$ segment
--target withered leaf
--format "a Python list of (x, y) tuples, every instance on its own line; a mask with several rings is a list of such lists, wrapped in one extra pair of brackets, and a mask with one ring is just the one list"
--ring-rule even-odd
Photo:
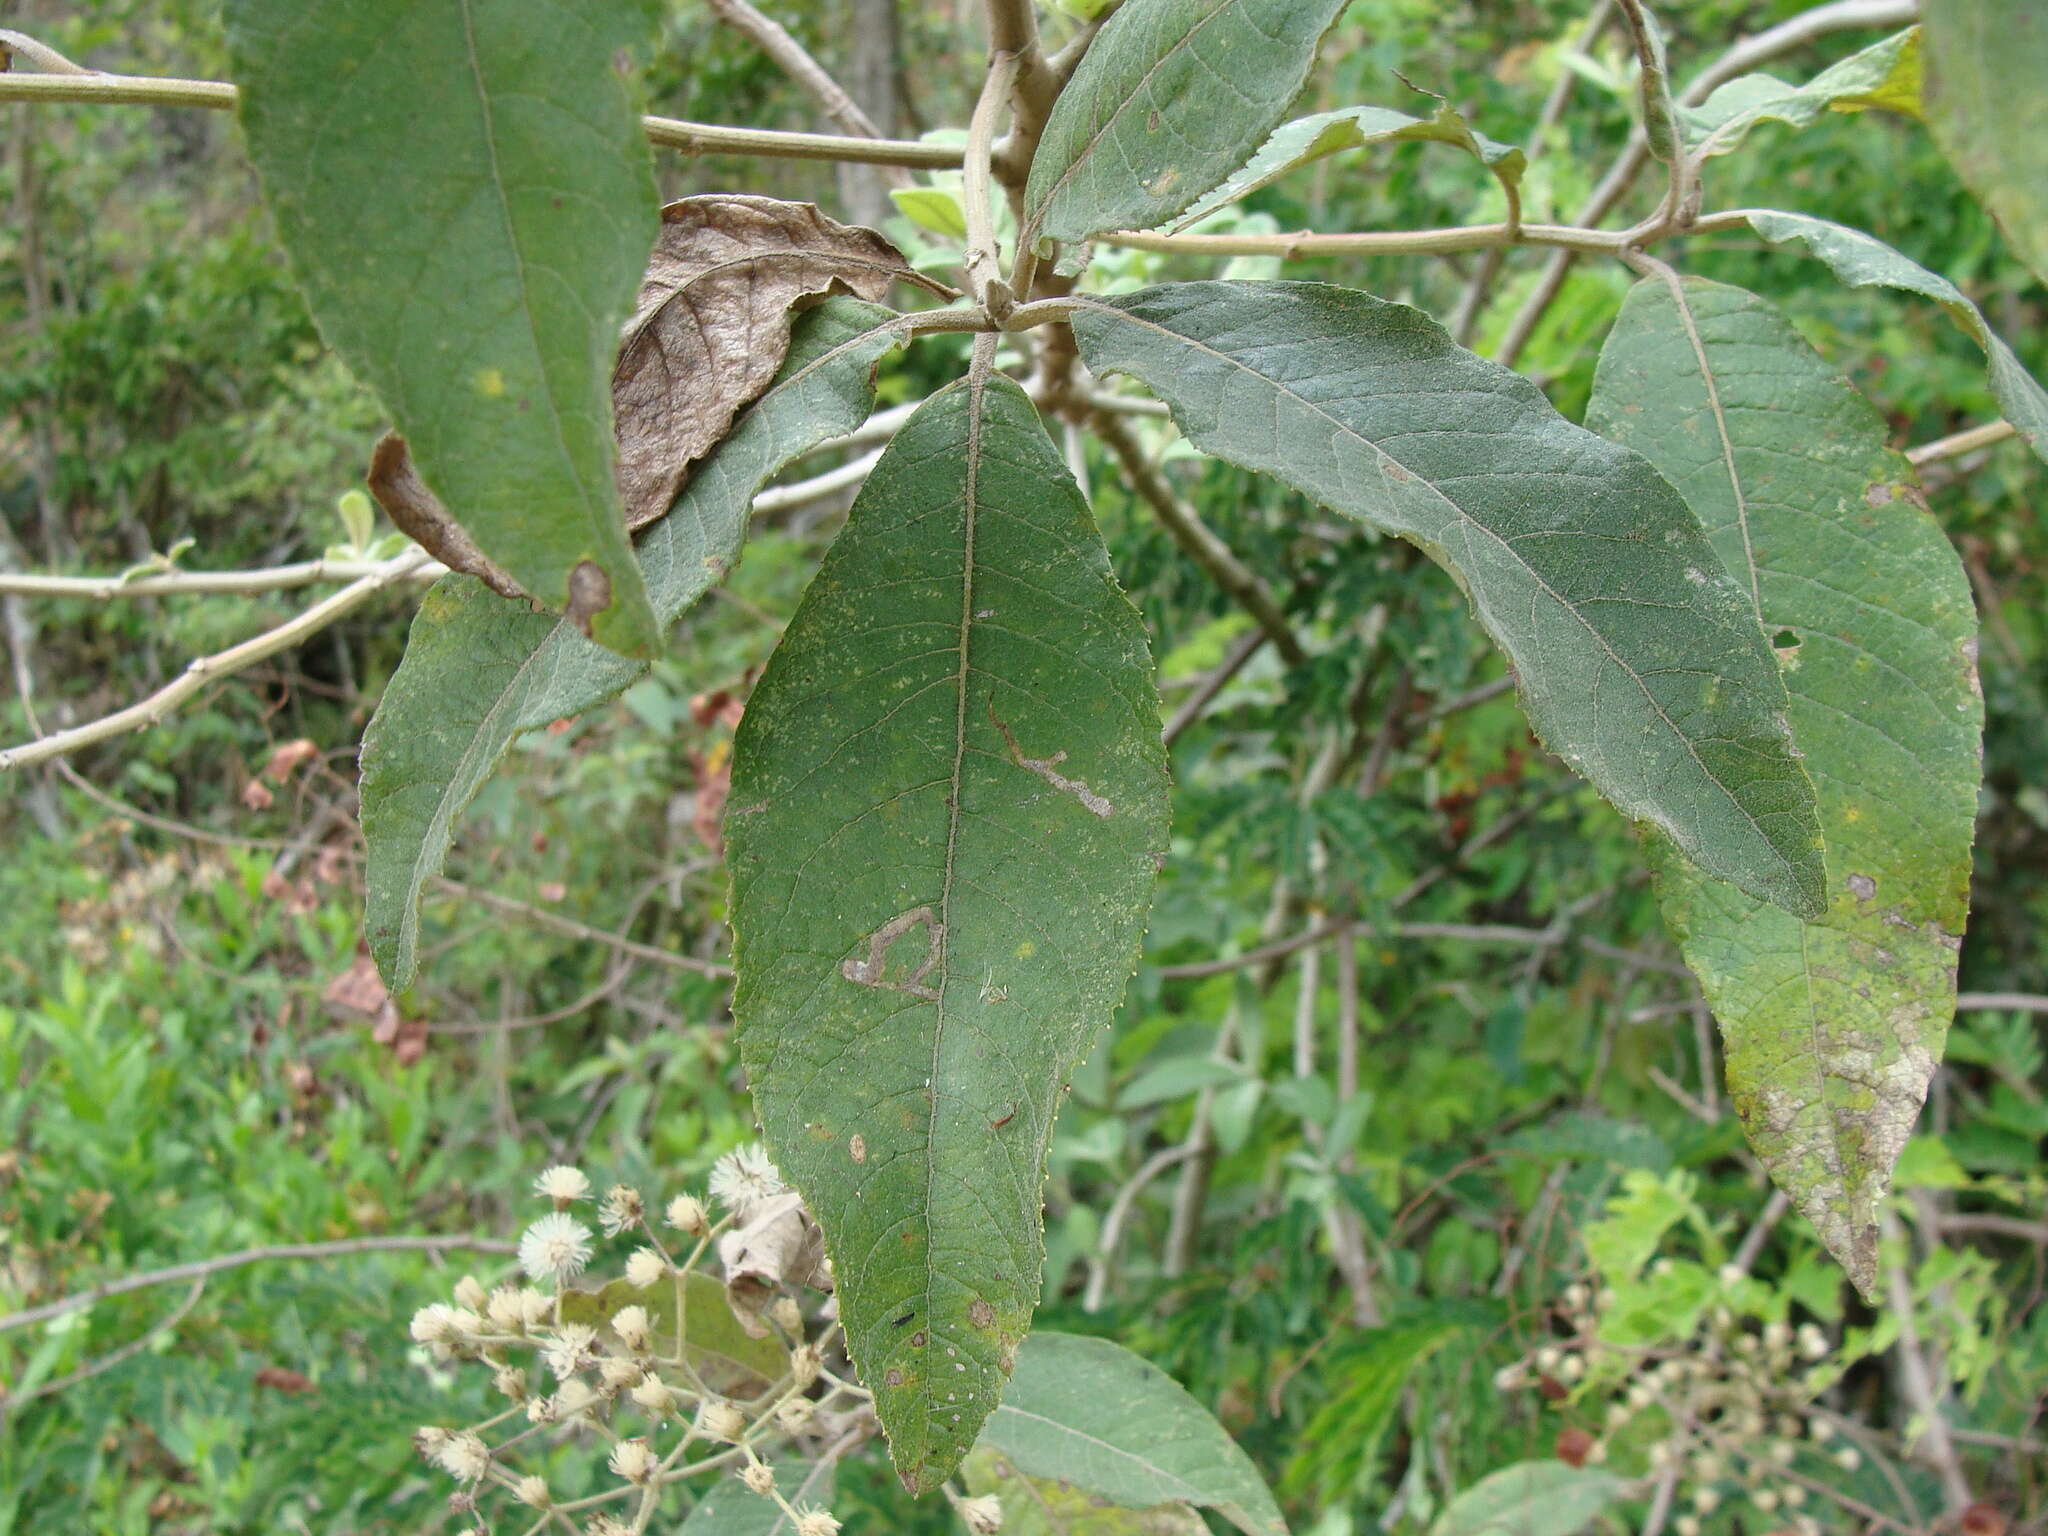
[(528, 596), (504, 570), (488, 559), (470, 535), (454, 519), (414, 467), (405, 439), (394, 431), (385, 433), (374, 448), (366, 484), (393, 524), (451, 570), (476, 576), (493, 590), (507, 597), (522, 598)]
[(897, 279), (930, 285), (887, 240), (870, 230), (836, 223), (810, 204), (739, 195), (701, 195), (671, 203), (663, 209), (661, 231), (620, 349), (611, 387), (619, 449), (617, 476), (630, 530), (641, 528), (667, 514), (695, 464), (723, 439), (738, 413), (768, 389), (788, 350), (792, 307), (840, 291), (878, 303)]
[(823, 1290), (833, 1286), (821, 1231), (797, 1192), (787, 1192), (752, 1209), (741, 1225), (721, 1236), (717, 1251), (725, 1272), (727, 1300), (738, 1323), (750, 1337), (765, 1337), (770, 1330), (759, 1318), (785, 1284)]

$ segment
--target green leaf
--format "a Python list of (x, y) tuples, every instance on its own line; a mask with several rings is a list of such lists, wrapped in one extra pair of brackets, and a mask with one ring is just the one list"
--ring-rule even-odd
[[(518, 734), (582, 712), (622, 692), (647, 669), (588, 642), (571, 624), (495, 594), (471, 577), (448, 577), (429, 591), (414, 622), (405, 655), (365, 735), (362, 759), (362, 819), (367, 851), (365, 927), (370, 947), (390, 988), (410, 986), (417, 966), (418, 908), (422, 888), (442, 867), (460, 817)], [(858, 426), (872, 405), (872, 369), (902, 335), (897, 316), (857, 300), (834, 298), (797, 318), (782, 374), (694, 475), (672, 512), (650, 528), (638, 547), (653, 601), (664, 625), (672, 623), (733, 566), (745, 534), (752, 495), (768, 477), (824, 440)]]
[[(704, 1492), (687, 1520), (677, 1529), (676, 1536), (793, 1536), (795, 1525), (772, 1498), (751, 1492), (740, 1483), (736, 1475), (726, 1475)], [(835, 1463), (829, 1459), (810, 1464), (793, 1457), (772, 1462), (779, 1492), (796, 1508), (827, 1507), (833, 1494)]]
[(1143, 626), (1117, 587), (1089, 510), (1020, 388), (977, 373), (928, 399), (879, 461), (752, 696), (737, 735), (728, 821), (739, 1042), (767, 1142), (827, 1233), (851, 1356), (871, 1390), (900, 1476), (915, 1493), (935, 1487), (956, 1468), (997, 1400), (1037, 1298), (1043, 1259), (1041, 1196), (1047, 1143), (1063, 1085), (1114, 1008), (1131, 973), (1168, 826), (1164, 754)]
[(970, 1495), (995, 1496), (1002, 1510), (1004, 1536), (1207, 1536), (1208, 1527), (1189, 1504), (1167, 1503), (1144, 1508), (1129, 1508), (1056, 1479), (1028, 1477), (995, 1450), (975, 1449), (963, 1464), (962, 1473)]
[(1427, 120), (1385, 108), (1359, 106), (1302, 117), (1277, 129), (1246, 165), (1172, 222), (1175, 229), (1181, 229), (1223, 206), (1239, 200), (1296, 169), (1330, 155), (1375, 144), (1414, 141), (1439, 141), (1464, 149), (1492, 171), (1508, 187), (1518, 186), (1527, 163), (1523, 151), (1473, 132), (1461, 114), (1445, 103)]
[(741, 1328), (729, 1305), (723, 1285), (711, 1276), (693, 1272), (684, 1277), (680, 1316), (676, 1288), (666, 1283), (643, 1289), (617, 1279), (596, 1292), (573, 1290), (562, 1293), (562, 1320), (603, 1330), (623, 1307), (638, 1304), (649, 1312), (657, 1354), (674, 1358), (679, 1341), (687, 1350), (691, 1364), (714, 1392), (744, 1398), (758, 1395), (788, 1373), (788, 1354), (773, 1337), (752, 1338)]
[(1028, 1340), (1018, 1356), (1015, 1374), (983, 1433), (981, 1446), (998, 1452), (1029, 1476), (1061, 1479), (1085, 1491), (1135, 1509), (1176, 1502), (1212, 1509), (1250, 1536), (1284, 1536), (1287, 1527), (1275, 1501), (1250, 1460), (1208, 1411), (1160, 1368), (1107, 1339), (1041, 1331)]
[(652, 655), (662, 639), (614, 490), (610, 380), (614, 351), (657, 230), (651, 158), (615, 56), (644, 38), (644, 8), (625, 0), (465, 0), (423, 5), (397, 0), (305, 5), (302, 0), (226, 0), (224, 10), (248, 147), (312, 311), (326, 339), (389, 408), (423, 478), (487, 557), (547, 607), (584, 617), (595, 640), (625, 655)]
[(1276, 125), (1306, 80), (1321, 38), (1345, 0), (1127, 0), (1101, 29), (1049, 116), (1034, 157), (1025, 193), (1023, 242), (1030, 245), (1041, 236), (1076, 244), (1113, 229), (1153, 227), (1183, 210), (1237, 169)]
[(1916, 1120), (1954, 1008), (1956, 954), (1966, 915), (1983, 705), (1975, 681), (1975, 612), (1963, 566), (1921, 501), (1909, 466), (1887, 447), (1884, 420), (1770, 305), (1743, 290), (1687, 277), (1675, 291), (1659, 277), (1632, 290), (1601, 358), (1588, 420), (1647, 456), (1682, 489), (1775, 642), (1791, 698), (1791, 720), (1819, 799), (1830, 877), (1828, 912), (1807, 922), (1751, 899), (1674, 856), (1659, 857), (1661, 903), (1723, 1027), (1730, 1092), (1759, 1155), (1866, 1295), (1875, 1281), (1877, 1218), (1894, 1163)]
[(1820, 912), (1826, 887), (1812, 789), (1792, 752), (1782, 680), (1752, 616), (1678, 493), (1641, 458), (1563, 420), (1530, 382), (1459, 347), (1426, 315), (1355, 291), (1315, 284), (1205, 282), (1162, 286), (1112, 300), (1076, 299), (1073, 324), (1084, 358), (1097, 374), (1133, 373), (1169, 404), (1182, 430), (1202, 450), (1274, 476), (1330, 507), (1412, 540), (1458, 578), (1483, 625), (1514, 665), (1527, 714), (1547, 742), (1630, 818), (1663, 828), (1691, 857), (1762, 898), (1805, 913)]
[(915, 224), (931, 232), (954, 239), (964, 239), (968, 231), (961, 197), (952, 189), (938, 186), (916, 186), (890, 189), (890, 196), (898, 210)]
[(2035, 0), (1926, 0), (1923, 10), (1928, 56), (1927, 114), (1933, 133), (1967, 185), (1993, 212), (2018, 255), (2044, 280), (2048, 281), (2048, 63), (2048, 11)]
[(1959, 326), (1985, 349), (1991, 389), (2007, 418), (2041, 458), (2048, 461), (2048, 396), (2003, 339), (1990, 329), (1981, 311), (1956, 286), (1863, 231), (1799, 214), (1759, 210), (1746, 214), (1748, 224), (1772, 244), (1796, 241), (1850, 286), (1884, 286), (1919, 294), (1939, 302)]
[(1488, 1475), (1453, 1499), (1431, 1528), (1431, 1536), (1571, 1536), (1589, 1526), (1605, 1508), (1625, 1492), (1627, 1484), (1618, 1476), (1590, 1468), (1575, 1468), (1561, 1461), (1532, 1461), (1513, 1464)]
[(1804, 85), (1795, 86), (1764, 73), (1744, 75), (1720, 85), (1697, 107), (1680, 109), (1689, 149), (1703, 158), (1727, 154), (1739, 149), (1752, 128), (1765, 121), (1777, 121), (1802, 129), (1830, 111), (1852, 113), (1877, 107), (1917, 119), (1921, 116), (1922, 68), (1920, 29), (1915, 26), (1832, 65)]
[(1209, 1057), (1186, 1057), (1163, 1062), (1142, 1072), (1117, 1095), (1119, 1110), (1127, 1111), (1184, 1098), (1206, 1087), (1222, 1087), (1240, 1084), (1246, 1081), (1243, 1072), (1232, 1064)]

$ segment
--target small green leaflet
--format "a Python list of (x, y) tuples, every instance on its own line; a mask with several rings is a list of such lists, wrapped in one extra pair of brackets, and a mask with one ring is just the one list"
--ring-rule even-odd
[(1703, 158), (1727, 154), (1739, 149), (1752, 127), (1769, 120), (1804, 128), (1829, 111), (1852, 112), (1880, 108), (1918, 119), (1921, 114), (1922, 73), (1920, 28), (1910, 28), (1834, 64), (1804, 85), (1794, 86), (1765, 73), (1745, 75), (1722, 84), (1697, 107), (1679, 109), (1690, 150)]
[(1015, 1374), (982, 1435), (981, 1447), (998, 1452), (1026, 1475), (1067, 1481), (1084, 1491), (1135, 1509), (1177, 1503), (1211, 1508), (1249, 1536), (1285, 1536), (1286, 1523), (1254, 1465), (1214, 1416), (1164, 1371), (1111, 1340), (1043, 1331), (1029, 1339), (1019, 1352)]
[(1360, 292), (1317, 284), (1204, 282), (1166, 285), (1110, 300), (1076, 299), (1072, 323), (1084, 358), (1096, 374), (1131, 373), (1162, 397), (1195, 446), (1250, 469), (1265, 471), (1330, 507), (1412, 540), (1460, 581), (1480, 621), (1514, 665), (1525, 709), (1544, 740), (1630, 818), (1661, 828), (1704, 866), (1769, 902), (1815, 916), (1824, 909), (1825, 878), (1813, 790), (1792, 751), (1782, 679), (1748, 608), (1677, 492), (1643, 459), (1563, 420), (1530, 382), (1459, 347), (1426, 315)]
[(1993, 212), (2018, 255), (2048, 283), (2048, 87), (2048, 9), (2037, 0), (1924, 0), (1923, 13), (1929, 59), (1927, 114), (1933, 133), (1967, 185)]
[(1345, 0), (1127, 0), (1101, 29), (1049, 116), (1032, 164), (1024, 199), (1024, 243), (1048, 238), (1078, 244), (1110, 229), (1155, 227), (1184, 209), (1239, 168), (1280, 120), (1306, 80), (1321, 38)]
[(420, 474), (487, 557), (547, 607), (581, 617), (598, 643), (627, 656), (653, 655), (662, 641), (614, 487), (610, 381), (614, 349), (657, 232), (651, 158), (615, 57), (644, 37), (645, 9), (629, 0), (457, 0), (428, 4), (383, 0), (311, 5), (302, 0), (227, 0), (224, 9), (248, 146), (313, 314), (326, 338), (390, 409)]
[(1037, 1301), (1043, 1262), (1041, 1195), (1047, 1146), (1062, 1087), (1123, 995), (1167, 841), (1168, 795), (1156, 697), (1142, 624), (1116, 584), (1087, 505), (1018, 385), (978, 369), (919, 408), (878, 462), (751, 698), (737, 736), (727, 822), (739, 1043), (768, 1146), (827, 1234), (847, 1341), (907, 1487), (923, 1493), (952, 1475), (996, 1405)]
[(1722, 1026), (1730, 1093), (1759, 1156), (1867, 1296), (1875, 1283), (1878, 1212), (1896, 1159), (1915, 1123), (1953, 1012), (1957, 953), (1966, 916), (1983, 710), (1975, 676), (1976, 626), (1968, 579), (1941, 529), (1924, 510), (1908, 464), (1888, 448), (1881, 416), (1761, 298), (1707, 280), (1650, 278), (1631, 291), (1601, 356), (1588, 422), (1650, 458), (1684, 493), (1722, 557), (1750, 593), (1762, 631), (1774, 638), (1790, 694), (1793, 727), (1818, 794), (1830, 871), (1829, 911), (1809, 922), (1755, 901), (1664, 850), (1658, 858), (1662, 907)]
[[(404, 656), (365, 735), (362, 759), (362, 821), (367, 851), (365, 926), (372, 953), (393, 991), (410, 985), (417, 966), (418, 906), (423, 887), (442, 867), (460, 817), (519, 734), (580, 713), (622, 692), (647, 669), (590, 643), (567, 622), (499, 596), (472, 577), (451, 576), (436, 584), (421, 604)], [(902, 338), (900, 319), (885, 309), (838, 296), (797, 317), (782, 374), (695, 473), (672, 512), (650, 528), (638, 547), (653, 600), (664, 626), (680, 617), (736, 560), (747, 526), (750, 499), (765, 479), (820, 443), (861, 424), (871, 404), (873, 367)]]
[(1451, 1500), (1430, 1530), (1430, 1536), (1573, 1536), (1593, 1523), (1607, 1505), (1626, 1494), (1629, 1485), (1620, 1477), (1592, 1468), (1575, 1468), (1562, 1461), (1532, 1461), (1513, 1464), (1491, 1473)]
[(1027, 1476), (997, 1452), (983, 1447), (972, 1452), (960, 1470), (970, 1495), (995, 1497), (1001, 1509), (1003, 1536), (1209, 1536), (1209, 1528), (1192, 1506), (1176, 1502), (1140, 1508), (1129, 1507), (1056, 1478)]
[(1939, 302), (1959, 326), (1985, 349), (1992, 391), (2007, 418), (2041, 458), (2048, 461), (2048, 396), (2003, 339), (1991, 330), (1980, 309), (1947, 279), (1924, 268), (1876, 238), (1850, 227), (1794, 213), (1760, 210), (1747, 213), (1747, 221), (1762, 238), (1777, 244), (1795, 241), (1830, 267), (1838, 278), (1852, 286), (1885, 286), (1919, 294)]
[(1523, 151), (1473, 132), (1462, 115), (1446, 104), (1426, 120), (1381, 107), (1359, 106), (1302, 117), (1278, 128), (1246, 165), (1172, 222), (1172, 229), (1182, 229), (1226, 205), (1239, 200), (1296, 169), (1330, 155), (1379, 143), (1433, 141), (1451, 144), (1472, 154), (1508, 188), (1518, 187), (1526, 165)]

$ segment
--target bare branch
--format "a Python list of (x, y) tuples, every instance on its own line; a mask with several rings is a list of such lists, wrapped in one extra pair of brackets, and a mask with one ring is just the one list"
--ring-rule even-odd
[(1964, 430), (1907, 450), (1906, 457), (1917, 468), (1952, 459), (1997, 444), (2017, 435), (2017, 428), (2009, 421), (2001, 420)]
[(101, 1300), (166, 1283), (200, 1279), (225, 1271), (272, 1260), (318, 1260), (365, 1253), (464, 1250), (498, 1253), (515, 1252), (515, 1242), (454, 1234), (414, 1236), (376, 1236), (310, 1243), (265, 1245), (170, 1267), (123, 1276), (45, 1304), (0, 1317), (0, 1333), (33, 1325), (95, 1304)]
[(2004, 1010), (2048, 1014), (2048, 996), (2017, 993), (1960, 993), (1956, 1000), (1957, 1011), (1981, 1011)]
[(142, 1351), (158, 1336), (177, 1326), (197, 1304), (205, 1289), (205, 1276), (195, 1278), (186, 1297), (171, 1311), (134, 1339), (55, 1380), (45, 1383), (17, 1396), (0, 1387), (0, 1416), (21, 1404), (58, 1393), (115, 1367)]
[(1255, 620), (1290, 666), (1304, 663), (1308, 655), (1276, 601), (1229, 547), (1178, 498), (1157, 469), (1149, 462), (1126, 422), (1100, 412), (1092, 418), (1092, 429), (1116, 456), (1135, 490), (1150, 506), (1174, 540)]

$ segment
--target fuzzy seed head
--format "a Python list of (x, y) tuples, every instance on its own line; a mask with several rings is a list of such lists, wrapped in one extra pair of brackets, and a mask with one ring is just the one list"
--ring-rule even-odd
[(625, 1269), (625, 1277), (630, 1285), (639, 1290), (649, 1289), (662, 1282), (669, 1275), (669, 1266), (656, 1249), (643, 1246), (635, 1251), (628, 1259)]
[(566, 1379), (594, 1361), (595, 1353), (596, 1331), (584, 1324), (566, 1324), (557, 1333), (546, 1353), (548, 1367), (557, 1378)]
[(494, 1374), (494, 1388), (499, 1394), (516, 1403), (526, 1401), (528, 1394), (528, 1376), (523, 1368), (501, 1367)]
[(743, 1218), (762, 1205), (786, 1192), (786, 1188), (774, 1163), (760, 1144), (751, 1142), (718, 1159), (711, 1173), (709, 1187), (711, 1196)]
[(782, 1427), (792, 1433), (801, 1433), (809, 1427), (814, 1417), (815, 1411), (813, 1403), (808, 1398), (796, 1397), (785, 1402), (777, 1411), (777, 1418)]
[(727, 1401), (715, 1399), (705, 1403), (700, 1419), (700, 1428), (710, 1439), (736, 1443), (744, 1434), (747, 1423), (745, 1416), (738, 1407)]
[(622, 1308), (612, 1319), (611, 1329), (628, 1349), (638, 1352), (647, 1350), (651, 1336), (651, 1319), (645, 1307), (635, 1305)]
[(520, 1502), (534, 1508), (545, 1509), (552, 1503), (550, 1491), (545, 1479), (540, 1476), (530, 1474), (520, 1478), (514, 1487), (514, 1494)]
[(769, 1309), (769, 1318), (788, 1335), (801, 1336), (804, 1322), (802, 1310), (792, 1298), (785, 1296), (776, 1299)]
[(490, 1452), (481, 1437), (472, 1432), (465, 1431), (451, 1436), (435, 1453), (434, 1458), (442, 1468), (463, 1482), (471, 1482), (481, 1478), (490, 1464)]
[(1692, 1516), (1682, 1516), (1675, 1521), (1673, 1528), (1676, 1536), (1700, 1536), (1702, 1528), (1700, 1520)]
[(410, 1335), (415, 1342), (431, 1345), (445, 1345), (453, 1342), (456, 1336), (454, 1307), (441, 1303), (435, 1303), (418, 1310), (411, 1319)]
[(464, 1275), (456, 1285), (453, 1294), (455, 1302), (461, 1307), (479, 1314), (487, 1311), (487, 1294), (481, 1283), (472, 1275)]
[(629, 1395), (634, 1403), (652, 1418), (661, 1419), (673, 1416), (677, 1410), (678, 1398), (674, 1390), (659, 1379), (651, 1376), (643, 1379), (631, 1388)]
[(702, 1237), (710, 1226), (708, 1214), (704, 1205), (693, 1196), (686, 1194), (674, 1197), (666, 1207), (665, 1218), (668, 1225), (693, 1237)]
[(1834, 1453), (1833, 1459), (1837, 1465), (1846, 1471), (1856, 1471), (1860, 1466), (1862, 1458), (1859, 1450), (1853, 1447), (1845, 1446)]
[(632, 1359), (618, 1356), (606, 1356), (599, 1363), (600, 1378), (607, 1394), (629, 1389), (644, 1377), (645, 1372), (640, 1363)]
[(553, 1414), (556, 1420), (572, 1420), (582, 1415), (595, 1403), (597, 1395), (594, 1389), (580, 1377), (573, 1377), (560, 1383), (553, 1397)]
[(800, 1513), (796, 1526), (797, 1536), (837, 1536), (841, 1524), (826, 1511), (812, 1509)]
[(815, 1383), (822, 1371), (822, 1357), (817, 1348), (808, 1343), (791, 1352), (790, 1369), (795, 1390), (802, 1393)]
[(607, 1464), (615, 1475), (629, 1482), (644, 1485), (651, 1477), (657, 1467), (657, 1460), (645, 1441), (640, 1439), (629, 1439), (618, 1442), (612, 1450)]
[(774, 1492), (776, 1484), (775, 1476), (771, 1467), (759, 1462), (754, 1462), (743, 1468), (739, 1475), (742, 1483), (755, 1494), (766, 1497)]
[(624, 1185), (614, 1185), (605, 1195), (600, 1207), (600, 1225), (607, 1236), (614, 1236), (640, 1223), (645, 1215), (644, 1201), (639, 1191)]
[(558, 1211), (566, 1208), (570, 1203), (589, 1197), (592, 1187), (588, 1177), (580, 1170), (570, 1165), (556, 1165), (545, 1170), (535, 1181), (535, 1192), (553, 1203)]
[(1003, 1510), (999, 1499), (992, 1494), (960, 1499), (956, 1508), (971, 1532), (979, 1536), (992, 1536), (1001, 1530), (1003, 1522)]
[(581, 1224), (559, 1210), (540, 1218), (529, 1226), (521, 1236), (518, 1247), (519, 1264), (531, 1280), (564, 1284), (587, 1266), (591, 1256), (591, 1233)]

